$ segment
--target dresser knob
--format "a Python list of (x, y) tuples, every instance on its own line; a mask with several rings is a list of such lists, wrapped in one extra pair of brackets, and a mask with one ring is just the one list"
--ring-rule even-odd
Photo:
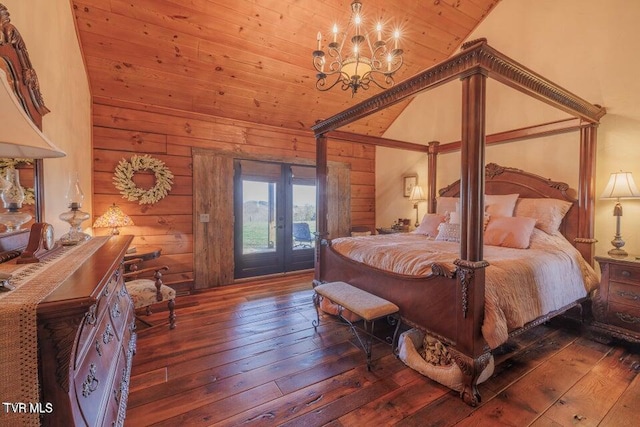
[(625, 270), (624, 269), (621, 273), (622, 276), (626, 278), (628, 278), (632, 275), (631, 274), (629, 271)]

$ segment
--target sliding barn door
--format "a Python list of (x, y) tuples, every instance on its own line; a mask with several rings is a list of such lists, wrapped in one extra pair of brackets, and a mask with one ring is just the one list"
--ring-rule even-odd
[(194, 227), (194, 289), (208, 288), (232, 283), (234, 271), (233, 238), (234, 221), (233, 206), (233, 158), (227, 156), (215, 155), (206, 152), (194, 151), (193, 159)]

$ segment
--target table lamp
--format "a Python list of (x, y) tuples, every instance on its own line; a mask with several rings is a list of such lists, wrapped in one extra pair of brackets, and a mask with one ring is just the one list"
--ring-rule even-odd
[(122, 211), (120, 207), (113, 203), (107, 210), (107, 211), (97, 218), (93, 225), (94, 228), (108, 227), (111, 228), (111, 235), (119, 235), (119, 227), (132, 226), (135, 224), (130, 217)]
[(420, 223), (419, 224), (418, 204), (421, 202), (426, 202), (427, 200), (425, 196), (424, 192), (421, 186), (415, 185), (412, 189), (409, 199), (409, 201), (413, 202), (415, 206), (413, 206), (416, 211), (416, 220), (415, 227), (419, 227)]
[(613, 214), (616, 218), (616, 234), (611, 242), (614, 248), (608, 251), (608, 254), (614, 256), (628, 256), (627, 252), (622, 247), (626, 244), (621, 237), (620, 230), (620, 218), (622, 215), (622, 207), (619, 199), (640, 198), (640, 193), (633, 179), (631, 172), (621, 172), (612, 173), (608, 183), (600, 199), (616, 199)]

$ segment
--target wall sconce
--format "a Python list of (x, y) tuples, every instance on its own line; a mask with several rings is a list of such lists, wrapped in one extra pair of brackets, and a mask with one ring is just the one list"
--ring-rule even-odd
[(130, 217), (122, 211), (120, 207), (113, 203), (107, 210), (107, 211), (97, 218), (93, 225), (94, 228), (111, 228), (111, 235), (119, 235), (118, 227), (131, 226), (135, 225)]
[(625, 244), (624, 240), (621, 238), (620, 229), (620, 218), (622, 215), (622, 207), (619, 199), (640, 198), (640, 193), (633, 179), (631, 172), (621, 172), (611, 174), (609, 181), (605, 189), (600, 198), (603, 199), (616, 199), (613, 214), (616, 218), (616, 234), (611, 242), (615, 249), (608, 250), (608, 254), (614, 256), (627, 256), (628, 254), (625, 250), (621, 249)]
[(91, 236), (83, 232), (80, 227), (83, 222), (90, 218), (89, 214), (80, 210), (84, 197), (79, 181), (78, 174), (74, 173), (75, 178), (70, 178), (68, 190), (65, 197), (67, 201), (70, 210), (59, 215), (60, 219), (70, 224), (70, 231), (60, 238), (60, 242), (64, 245), (75, 245), (91, 238)]
[(417, 227), (421, 224), (419, 223), (418, 204), (421, 202), (426, 202), (427, 200), (423, 190), (421, 186), (415, 185), (412, 189), (409, 199), (409, 201), (413, 202), (414, 204), (413, 208), (416, 210), (416, 220), (415, 227)]

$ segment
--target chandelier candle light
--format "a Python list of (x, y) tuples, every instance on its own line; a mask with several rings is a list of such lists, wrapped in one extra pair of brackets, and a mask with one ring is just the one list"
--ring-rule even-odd
[[(394, 86), (393, 74), (403, 65), (403, 50), (399, 48), (400, 31), (396, 29), (388, 40), (383, 40), (383, 25), (379, 21), (371, 32), (366, 32), (363, 27), (362, 3), (358, 0), (354, 0), (351, 4), (352, 16), (345, 32), (340, 33), (337, 24), (332, 25), (332, 41), (328, 45), (327, 54), (322, 48), (322, 34), (318, 31), (317, 38), (317, 49), (313, 51), (313, 63), (317, 73), (316, 89), (323, 91), (329, 90), (340, 83), (342, 90), (352, 89), (352, 97), (360, 87), (366, 91), (372, 83), (383, 89)], [(327, 78), (332, 78), (335, 76), (333, 83), (327, 82)], [(345, 46), (348, 39), (351, 45)], [(379, 82), (376, 77), (385, 80)], [(349, 39), (347, 34), (353, 34)]]

